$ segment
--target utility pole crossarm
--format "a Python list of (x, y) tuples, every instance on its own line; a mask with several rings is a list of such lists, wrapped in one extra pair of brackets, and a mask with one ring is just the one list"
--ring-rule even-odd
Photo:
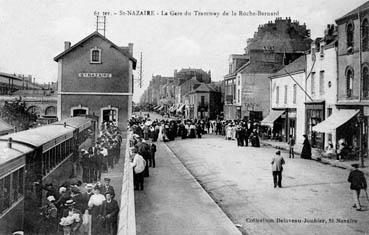
[(306, 92), (306, 91), (294, 78), (286, 69), (284, 69), (285, 71), (292, 79), (299, 87), (305, 94), (310, 100), (311, 101), (313, 101), (312, 97)]

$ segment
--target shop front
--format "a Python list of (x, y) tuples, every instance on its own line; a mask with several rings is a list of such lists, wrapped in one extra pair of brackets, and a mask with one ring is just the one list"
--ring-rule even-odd
[(307, 102), (305, 103), (306, 111), (306, 121), (305, 132), (308, 137), (311, 141), (311, 146), (314, 148), (324, 149), (324, 133), (313, 131), (313, 127), (325, 120), (325, 111), (324, 113), (325, 107), (325, 102), (323, 101), (319, 101), (317, 102)]
[(260, 124), (262, 128), (264, 134), (267, 134), (268, 138), (275, 140), (280, 141), (288, 142), (291, 134), (295, 139), (296, 133), (296, 109), (292, 108), (282, 109), (273, 109), (266, 118), (263, 119)]
[(358, 159), (360, 154), (360, 147), (364, 156), (368, 155), (367, 154), (368, 148), (368, 117), (363, 115), (363, 108), (356, 106), (351, 109), (348, 107), (342, 108), (335, 112), (325, 120), (317, 125), (313, 127), (313, 131), (323, 133), (336, 133), (336, 140), (334, 144), (337, 150), (340, 142), (344, 142), (348, 151), (349, 158), (353, 158)]

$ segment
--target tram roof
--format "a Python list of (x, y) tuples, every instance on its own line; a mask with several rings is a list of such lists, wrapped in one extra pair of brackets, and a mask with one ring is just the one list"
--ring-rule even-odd
[(7, 140), (11, 137), (12, 138), (14, 142), (22, 142), (26, 144), (28, 144), (32, 146), (37, 147), (41, 146), (52, 140), (64, 135), (72, 132), (76, 128), (68, 126), (64, 127), (64, 125), (45, 125), (47, 126), (42, 126), (37, 128), (31, 129), (10, 134), (3, 136), (0, 137), (1, 140)]
[(3, 164), (12, 160), (20, 156), (22, 156), (28, 153), (33, 151), (33, 149), (27, 146), (17, 143), (12, 142), (12, 148), (8, 148), (8, 144), (7, 141), (0, 141), (0, 165), (4, 165)]
[(71, 117), (58, 122), (52, 123), (52, 125), (64, 125), (65, 122), (67, 125), (68, 126), (76, 128), (78, 128), (91, 121), (91, 119), (90, 118), (82, 117)]

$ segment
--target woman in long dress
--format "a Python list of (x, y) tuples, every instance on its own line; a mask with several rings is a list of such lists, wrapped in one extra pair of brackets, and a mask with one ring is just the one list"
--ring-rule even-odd
[(301, 154), (301, 158), (307, 159), (311, 159), (311, 146), (309, 141), (306, 135), (303, 135), (305, 139), (303, 143), (303, 146)]
[(163, 141), (163, 125), (159, 124), (159, 130), (158, 141)]
[(95, 186), (94, 190), (94, 194), (90, 197), (88, 204), (88, 206), (91, 216), (91, 235), (99, 235), (103, 234), (103, 225), (104, 221), (103, 216), (103, 208), (102, 206), (104, 201), (106, 200), (104, 195), (100, 194), (100, 187), (96, 186)]

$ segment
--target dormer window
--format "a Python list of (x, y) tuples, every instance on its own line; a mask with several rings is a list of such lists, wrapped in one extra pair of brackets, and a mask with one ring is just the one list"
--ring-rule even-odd
[(101, 49), (100, 49), (96, 47), (92, 49), (91, 48), (90, 59), (90, 63), (101, 63)]

